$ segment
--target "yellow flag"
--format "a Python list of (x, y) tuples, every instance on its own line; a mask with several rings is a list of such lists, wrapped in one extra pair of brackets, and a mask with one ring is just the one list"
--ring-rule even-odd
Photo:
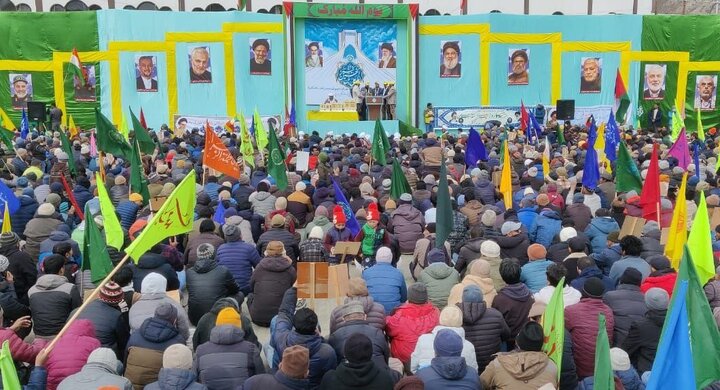
[(243, 154), (243, 158), (246, 163), (251, 166), (255, 166), (254, 155), (254, 149), (249, 131), (248, 132), (247, 125), (244, 116), (241, 111), (240, 116), (240, 128), (241, 132), (240, 137), (241, 143), (239, 151)]
[(0, 125), (5, 128), (9, 130), (14, 130), (17, 128), (16, 127), (10, 118), (5, 111), (1, 108), (0, 109)]
[(499, 189), (503, 196), (504, 204), (506, 209), (512, 208), (512, 180), (511, 163), (509, 153), (509, 147), (506, 140), (504, 142), (504, 152), (503, 157), (501, 177)]
[(79, 135), (79, 132), (74, 122), (73, 116), (69, 115), (68, 118), (68, 130), (71, 137), (71, 138), (75, 137)]
[(551, 157), (550, 156), (550, 144), (546, 135), (545, 142), (545, 147), (542, 156), (542, 161), (543, 173), (546, 179), (550, 177), (550, 169), (549, 162)]
[(704, 127), (702, 123), (701, 111), (698, 107), (697, 112), (697, 129), (698, 139), (705, 141), (705, 136)]
[(607, 157), (605, 153), (605, 130), (606, 126), (604, 122), (598, 126), (597, 133), (597, 137), (594, 146), (597, 152), (598, 156), (598, 161), (602, 167), (604, 165), (604, 170), (609, 173), (612, 173), (611, 163)]
[(712, 246), (712, 236), (704, 191), (700, 191), (700, 203), (696, 212), (692, 227), (687, 240), (687, 246), (699, 278), (701, 284), (703, 285), (709, 281), (715, 274), (714, 260)]
[(118, 129), (118, 132), (127, 140), (129, 140), (129, 130), (126, 118), (124, 114), (123, 112), (120, 125)]
[(675, 110), (673, 113), (671, 124), (671, 137), (672, 141), (675, 141), (683, 128), (685, 128), (685, 124), (680, 110), (685, 108), (681, 108), (676, 99), (675, 104)]
[[(103, 217), (103, 229), (105, 233), (107, 245), (120, 250), (124, 242), (124, 233), (118, 219), (104, 183), (99, 173), (96, 173), (96, 180), (101, 213)], [(92, 216), (87, 217), (91, 218)]]
[(9, 208), (7, 202), (5, 202), (4, 212), (2, 226), (0, 233), (12, 232), (11, 220), (9, 212)]
[(191, 170), (190, 172), (176, 188), (149, 222), (142, 232), (124, 251), (137, 263), (140, 257), (151, 248), (158, 243), (168, 237), (183, 234), (192, 230), (193, 224), (194, 210), (196, 202), (196, 193), (195, 188), (196, 178), (195, 171)]
[(665, 248), (665, 255), (670, 259), (672, 266), (675, 270), (679, 270), (680, 261), (683, 255), (683, 248), (687, 240), (687, 211), (686, 200), (687, 172), (684, 172), (681, 184), (676, 201), (671, 224), (669, 228), (668, 239)]

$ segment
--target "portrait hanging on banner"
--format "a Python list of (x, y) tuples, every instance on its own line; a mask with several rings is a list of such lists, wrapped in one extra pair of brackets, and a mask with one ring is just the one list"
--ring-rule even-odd
[(250, 65), (249, 67), (251, 75), (271, 75), (271, 55), (270, 40), (265, 38), (249, 38), (250, 52)]
[(644, 71), (644, 81), (643, 100), (663, 100), (665, 97), (665, 88), (666, 64), (645, 64)]
[(322, 104), (332, 95), (334, 101), (344, 103), (352, 99), (352, 89), (355, 84), (373, 86), (377, 84), (383, 86), (396, 81), (397, 55), (398, 50), (397, 33), (397, 23), (391, 20), (347, 20), (307, 19), (304, 38), (305, 54), (305, 88), (306, 104)]
[(158, 92), (157, 66), (157, 57), (150, 55), (135, 55), (135, 62), (136, 88), (137, 92)]
[(80, 102), (93, 102), (97, 101), (96, 90), (96, 73), (94, 65), (82, 65), (85, 70), (86, 80), (84, 81), (74, 75), (74, 81), (73, 81), (75, 97), (75, 101)]
[(314, 42), (307, 43), (305, 47), (305, 66), (309, 68), (319, 68), (323, 67), (323, 52), (322, 48), (323, 44), (322, 42), (312, 41)]
[(694, 104), (694, 108), (697, 110), (706, 111), (715, 110), (716, 106), (716, 97), (717, 75), (696, 75), (696, 83)]
[(602, 59), (597, 57), (581, 57), (580, 78), (580, 93), (601, 93), (602, 77)]
[(508, 52), (508, 74), (507, 81), (508, 85), (529, 85), (529, 58), (530, 54), (529, 49), (525, 48), (515, 49), (510, 48)]
[(441, 54), (440, 77), (443, 78), (456, 78), (461, 77), (461, 41), (440, 41)]
[(27, 102), (32, 100), (33, 94), (32, 75), (28, 73), (10, 73), (9, 75), (10, 95), (13, 109), (19, 110), (27, 108)]
[(188, 47), (189, 72), (190, 76), (190, 83), (212, 83), (212, 74), (210, 50), (209, 46)]

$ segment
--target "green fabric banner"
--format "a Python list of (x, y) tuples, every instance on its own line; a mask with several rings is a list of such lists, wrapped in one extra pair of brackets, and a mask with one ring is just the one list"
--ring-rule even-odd
[[(680, 16), (666, 15), (651, 15), (643, 17), (642, 41), (642, 51), (688, 51), (690, 55), (690, 61), (720, 61), (720, 47), (709, 43), (717, 39), (720, 34), (720, 16), (713, 15)], [(663, 123), (670, 128), (668, 114), (674, 106), (677, 89), (678, 62), (647, 62), (666, 65), (665, 90), (664, 98), (660, 100), (644, 100), (643, 96), (644, 86), (645, 63), (643, 62), (640, 69), (640, 75), (638, 100), (644, 113), (640, 119), (643, 127), (648, 126), (647, 114), (652, 108), (654, 103), (658, 103), (663, 113)], [(695, 102), (696, 80), (698, 75), (718, 76), (720, 71), (691, 71), (688, 75), (686, 97), (684, 104), (685, 110), (685, 122), (688, 134), (697, 130), (697, 116), (695, 112)], [(717, 106), (714, 110), (702, 112), (702, 120), (705, 130), (720, 125), (720, 112)], [(717, 84), (713, 93), (717, 94)]]
[[(96, 13), (92, 11), (84, 12), (54, 12), (50, 13), (22, 12), (0, 12), (0, 37), (5, 37), (0, 48), (0, 60), (17, 60), (52, 61), (54, 51), (71, 52), (74, 47), (79, 51), (99, 51), (99, 42)], [(49, 103), (54, 102), (54, 84), (52, 71), (42, 72), (18, 69), (0, 71), (0, 107), (4, 108), (16, 125), (20, 125), (21, 110), (12, 109), (10, 74), (30, 74), (32, 100)], [(65, 115), (72, 114), (76, 123), (84, 129), (94, 125), (94, 108), (99, 106), (100, 86), (99, 69), (96, 65), (95, 74), (97, 83), (96, 94), (97, 98), (95, 102), (76, 102), (74, 98), (73, 77), (65, 76), (65, 96), (67, 104)]]

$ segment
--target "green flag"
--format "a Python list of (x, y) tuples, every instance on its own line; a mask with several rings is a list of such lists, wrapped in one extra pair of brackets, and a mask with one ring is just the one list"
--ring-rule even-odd
[(103, 224), (107, 245), (119, 250), (122, 248), (124, 241), (124, 233), (119, 221), (111, 200), (104, 183), (99, 173), (96, 173), (96, 179), (98, 195), (101, 211), (103, 218)]
[(271, 126), (269, 133), (269, 139), (268, 148), (269, 152), (267, 166), (267, 172), (275, 179), (278, 190), (284, 190), (288, 186), (287, 171), (285, 163), (285, 154), (280, 145), (274, 128)]
[(619, 145), (619, 150), (615, 168), (616, 182), (616, 192), (627, 192), (633, 190), (640, 193), (642, 189), (642, 179), (638, 170), (623, 140)]
[(90, 206), (86, 204), (85, 211), (85, 225), (83, 245), (83, 257), (82, 270), (91, 270), (91, 279), (93, 283), (97, 283), (101, 281), (112, 271), (113, 267), (107, 248), (107, 244), (103, 235), (96, 224), (94, 217), (90, 211)]
[(131, 152), (131, 148), (125, 139), (115, 128), (108, 118), (106, 118), (96, 107), (95, 111), (96, 121), (96, 139), (98, 150), (106, 153), (110, 153), (116, 156), (128, 156)]
[(145, 154), (150, 155), (154, 152), (156, 145), (146, 129), (142, 125), (134, 113), (131, 108), (129, 108), (134, 131), (134, 139), (138, 142), (139, 150)]
[(262, 151), (269, 143), (268, 139), (268, 135), (263, 125), (262, 120), (256, 106), (254, 114), (255, 132), (255, 137), (258, 150)]
[(704, 128), (702, 122), (701, 112), (699, 108), (697, 108), (697, 113), (696, 111), (697, 119), (697, 135), (699, 140), (705, 141), (705, 133)]
[(239, 149), (243, 156), (243, 160), (249, 165), (254, 167), (255, 163), (254, 156), (254, 150), (251, 137), (246, 125), (245, 118), (242, 112), (240, 114), (240, 122), (241, 128), (240, 139), (241, 143)]
[(566, 143), (566, 141), (564, 135), (564, 125), (560, 125), (558, 128), (557, 133), (557, 141), (559, 145), (565, 145)]
[(372, 157), (374, 158), (378, 165), (383, 166), (387, 164), (386, 155), (390, 148), (390, 144), (384, 129), (380, 120), (378, 118), (375, 123), (372, 146)]
[(445, 157), (443, 152), (442, 162), (440, 169), (438, 189), (437, 192), (436, 229), (436, 237), (435, 246), (444, 250), (444, 244), (446, 240), (453, 228), (453, 213), (449, 191), (449, 186), (447, 176), (447, 169), (445, 163)]
[(59, 131), (61, 142), (62, 150), (67, 154), (69, 158), (69, 162), (68, 164), (70, 171), (73, 176), (77, 176), (76, 168), (74, 163), (72, 145), (64, 130), (62, 127)]
[[(684, 256), (679, 269), (674, 291), (678, 291), (681, 281), (688, 281), (686, 297), (686, 305), (688, 313), (692, 353), (696, 380), (698, 389), (704, 388), (712, 383), (720, 377), (720, 334), (703, 288), (703, 284), (698, 277), (690, 251), (689, 244), (685, 246)], [(673, 294), (671, 305), (670, 311), (676, 300), (677, 295)]]
[(598, 314), (598, 331), (596, 340), (595, 353), (594, 380), (594, 389), (601, 390), (614, 390), (614, 375), (611, 364), (609, 341), (606, 326), (606, 320), (604, 314)]
[(677, 140), (678, 136), (683, 128), (685, 128), (685, 124), (680, 111), (680, 107), (677, 101), (675, 101), (675, 109), (673, 113), (671, 125), (672, 132), (671, 133), (671, 138), (673, 141)]
[(423, 135), (423, 131), (403, 121), (398, 121), (399, 131), (399, 132), (402, 137), (411, 136), (421, 136)]
[(2, 375), (2, 384), (4, 389), (22, 389), (17, 373), (16, 367), (10, 352), (9, 341), (5, 340), (2, 345), (2, 349), (0, 353), (0, 371)]
[(397, 200), (404, 193), (412, 194), (409, 184), (397, 160), (398, 159), (393, 158), (393, 166), (392, 170), (391, 183), (391, 196)]
[(0, 141), (6, 145), (9, 151), (10, 150), (14, 150), (13, 140), (14, 134), (14, 132), (5, 128), (0, 126)]
[(541, 322), (544, 333), (544, 337), (543, 350), (556, 365), (559, 379), (561, 372), (561, 367), (564, 344), (565, 329), (564, 314), (564, 303), (563, 288), (560, 288), (566, 284), (564, 276), (558, 283), (548, 304), (542, 317)]
[(148, 204), (150, 197), (147, 180), (144, 175), (143, 170), (143, 166), (140, 155), (139, 145), (136, 138), (133, 143), (133, 147), (130, 158), (130, 188), (131, 192), (139, 193), (143, 198), (144, 205)]

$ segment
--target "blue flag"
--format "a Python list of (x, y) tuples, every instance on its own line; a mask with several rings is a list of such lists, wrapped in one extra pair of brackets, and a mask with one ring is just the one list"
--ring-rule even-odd
[(647, 390), (664, 389), (692, 389), (696, 388), (695, 374), (690, 339), (686, 301), (688, 282), (684, 280), (677, 284), (673, 293), (673, 303), (665, 321), (662, 333), (653, 365)]
[(12, 215), (19, 210), (20, 206), (20, 202), (11, 189), (0, 180), (0, 214), (4, 213), (4, 208), (7, 201), (10, 215)]
[(488, 157), (486, 149), (484, 144), (479, 134), (475, 129), (471, 128), (469, 132), (469, 136), (467, 146), (465, 157), (465, 162), (468, 167), (476, 167), (478, 161), (486, 161)]
[(214, 221), (221, 225), (225, 223), (225, 216), (224, 216), (226, 209), (222, 201), (219, 201), (215, 213), (213, 217), (213, 221)]
[(24, 109), (23, 108), (20, 129), (21, 127), (21, 137), (22, 139), (26, 139), (29, 133), (29, 123), (26, 110)]
[(582, 185), (590, 189), (595, 189), (597, 185), (600, 175), (598, 163), (598, 157), (597, 152), (594, 147), (597, 136), (597, 129), (595, 121), (592, 116), (590, 119), (590, 125), (588, 133), (588, 144), (584, 167), (583, 170)]
[(695, 176), (699, 179), (700, 179), (700, 175), (699, 154), (699, 150), (698, 146), (695, 142), (693, 145), (694, 153), (693, 160), (694, 158), (695, 172)]
[(619, 128), (618, 127), (615, 118), (614, 113), (611, 111), (605, 130), (605, 147), (604, 151), (609, 161), (614, 162), (617, 158), (617, 150), (620, 140)]
[(296, 118), (296, 114), (294, 104), (291, 104), (291, 108), (289, 122), (293, 127), (297, 127)]
[(345, 215), (346, 219), (346, 226), (354, 236), (358, 234), (360, 230), (360, 226), (351, 208), (340, 187), (337, 183), (333, 177), (331, 177), (335, 194), (335, 198), (336, 204), (341, 206)]
[[(540, 125), (534, 115), (529, 115), (530, 122), (531, 126), (528, 126), (527, 133), (528, 139), (528, 143), (533, 143), (533, 144), (537, 143), (539, 137), (542, 133), (542, 129)], [(531, 133), (532, 130), (532, 135)]]

